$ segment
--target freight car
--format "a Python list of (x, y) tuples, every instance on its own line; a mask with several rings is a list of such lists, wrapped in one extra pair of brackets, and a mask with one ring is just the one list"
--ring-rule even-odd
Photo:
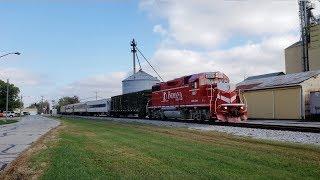
[(143, 118), (147, 116), (147, 105), (150, 99), (152, 90), (144, 90), (142, 91), (136, 92), (115, 96), (111, 97), (111, 113), (110, 111), (111, 116), (119, 117), (120, 116), (129, 116), (129, 115), (133, 116), (137, 116), (141, 118)]

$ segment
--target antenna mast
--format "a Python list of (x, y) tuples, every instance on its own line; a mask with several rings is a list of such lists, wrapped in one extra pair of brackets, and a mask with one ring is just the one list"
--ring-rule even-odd
[(136, 61), (135, 61), (137, 49), (136, 51), (136, 48), (137, 45), (134, 38), (131, 43), (132, 48), (131, 51), (133, 55), (133, 74), (137, 73), (136, 72)]

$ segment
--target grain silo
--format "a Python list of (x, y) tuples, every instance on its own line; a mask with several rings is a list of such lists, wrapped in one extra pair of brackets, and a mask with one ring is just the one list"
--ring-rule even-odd
[(122, 90), (123, 94), (131, 93), (132, 92), (136, 92), (152, 88), (152, 86), (160, 82), (157, 78), (152, 76), (145, 72), (141, 70), (139, 70), (139, 71), (122, 81)]
[(131, 51), (133, 54), (133, 74), (127, 78), (122, 81), (122, 93), (124, 94), (141, 91), (144, 90), (153, 88), (152, 87), (152, 86), (160, 82), (158, 78), (154, 77), (147, 73), (142, 70), (140, 66), (140, 69), (137, 73), (136, 70), (136, 64), (135, 60), (137, 56), (136, 51), (137, 51), (136, 47), (136, 43), (134, 39), (133, 39), (131, 43), (132, 48)]

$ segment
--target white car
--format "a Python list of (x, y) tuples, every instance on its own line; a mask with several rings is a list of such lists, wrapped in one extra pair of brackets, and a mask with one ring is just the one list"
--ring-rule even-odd
[(3, 113), (4, 118), (5, 117), (14, 117), (17, 115), (12, 111), (8, 111), (8, 112), (7, 114), (5, 110)]

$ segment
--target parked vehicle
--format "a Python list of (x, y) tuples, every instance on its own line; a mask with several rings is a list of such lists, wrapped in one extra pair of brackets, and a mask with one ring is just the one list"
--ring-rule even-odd
[(5, 118), (6, 117), (12, 117), (10, 118), (15, 117), (16, 117), (16, 114), (12, 111), (8, 111), (8, 114), (5, 110), (3, 114)]
[(30, 115), (30, 113), (28, 112), (23, 112), (23, 115)]

